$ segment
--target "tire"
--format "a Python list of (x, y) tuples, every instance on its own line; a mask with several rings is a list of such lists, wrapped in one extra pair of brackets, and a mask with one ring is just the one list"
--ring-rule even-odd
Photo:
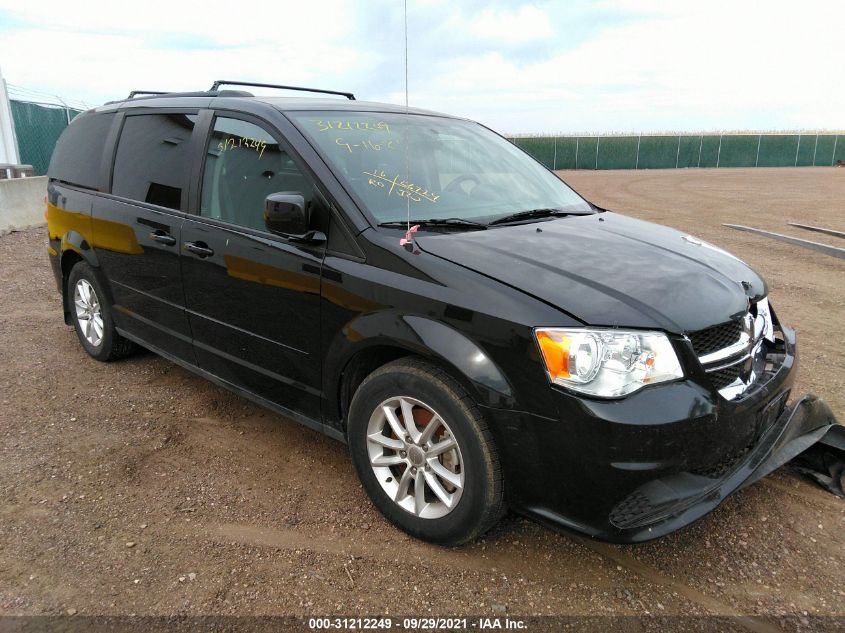
[[(350, 406), (347, 435), (352, 459), (364, 488), (378, 509), (395, 525), (416, 538), (441, 545), (454, 546), (477, 538), (495, 524), (505, 512), (502, 471), (491, 434), (476, 404), (458, 382), (442, 369), (419, 359), (403, 358), (383, 366), (365, 378), (355, 393)], [(405, 418), (413, 418), (413, 428), (409, 429), (404, 423)]]
[(112, 309), (98, 275), (86, 262), (78, 262), (72, 269), (68, 277), (67, 288), (67, 305), (70, 310), (72, 321), (81, 345), (92, 358), (105, 362), (127, 357), (137, 349), (135, 344), (119, 335), (115, 329), (112, 314)]

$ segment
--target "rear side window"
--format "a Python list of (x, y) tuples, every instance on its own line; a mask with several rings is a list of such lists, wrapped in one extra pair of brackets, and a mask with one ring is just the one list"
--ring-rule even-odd
[(54, 149), (48, 170), (48, 177), (86, 188), (97, 189), (101, 186), (100, 173), (106, 139), (114, 118), (114, 113), (102, 114), (90, 112), (78, 115), (63, 132)]
[(182, 209), (182, 198), (187, 186), (189, 167), (189, 143), (197, 118), (195, 114), (156, 114), (127, 116), (124, 122), (115, 159), (111, 194), (172, 209)]

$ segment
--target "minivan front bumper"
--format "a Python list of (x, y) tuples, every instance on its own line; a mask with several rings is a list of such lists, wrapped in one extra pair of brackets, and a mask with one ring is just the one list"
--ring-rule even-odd
[(574, 530), (602, 540), (623, 543), (644, 542), (683, 528), (716, 508), (728, 495), (762, 478), (814, 444), (829, 432), (842, 432), (827, 404), (813, 396), (806, 396), (787, 407), (796, 361), (794, 331), (783, 327), (784, 347), (776, 359), (777, 365), (751, 395), (731, 402), (694, 379), (647, 388), (620, 400), (608, 401), (580, 398), (561, 390), (557, 393), (559, 414), (555, 420), (527, 413), (486, 408), (505, 471), (506, 491), (510, 508), (549, 525)]

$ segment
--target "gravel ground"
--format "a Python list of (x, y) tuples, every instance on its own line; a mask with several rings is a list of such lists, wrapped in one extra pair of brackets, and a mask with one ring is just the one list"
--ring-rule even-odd
[[(784, 469), (729, 499), (717, 511), (680, 533), (636, 547), (611, 546), (553, 532), (510, 515), (481, 541), (451, 550), (416, 542), (387, 524), (369, 503), (359, 485), (344, 446), (229, 393), (147, 352), (122, 362), (102, 364), (88, 358), (60, 314), (60, 301), (47, 263), (45, 230), (35, 229), (0, 237), (0, 614), (276, 615), (351, 614), (458, 615), (702, 615), (753, 616), (731, 621), (736, 630), (833, 630), (844, 621), (818, 618), (845, 614), (845, 503)], [(720, 226), (724, 221), (745, 224), (835, 244), (836, 239), (785, 226), (788, 219), (845, 230), (845, 172), (842, 168), (561, 173), (566, 180), (598, 205), (690, 232), (740, 255), (768, 280), (778, 317), (798, 330), (803, 357), (796, 392), (813, 391), (827, 400), (841, 420), (845, 420), (845, 261)]]

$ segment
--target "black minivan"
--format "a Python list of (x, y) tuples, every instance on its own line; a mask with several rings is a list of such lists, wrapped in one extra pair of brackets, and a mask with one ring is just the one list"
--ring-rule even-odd
[(740, 259), (694, 237), (593, 206), (510, 142), (477, 123), (417, 109), (356, 101), (351, 94), (316, 90), (320, 98), (260, 97), (216, 83), (209, 92), (133, 95), (79, 115), (60, 137), (49, 168), (48, 209), (49, 253), (66, 315), (87, 354), (103, 362), (124, 357), (140, 345), (275, 411), (347, 443), (364, 489), (387, 518), (416, 538), (453, 545), (480, 536), (509, 509), (549, 524), (615, 542), (641, 542), (684, 527), (718, 506), (726, 496), (772, 471), (824, 435), (835, 420), (827, 405), (813, 397), (789, 400), (796, 364), (795, 333), (780, 323), (767, 298), (767, 284)]

